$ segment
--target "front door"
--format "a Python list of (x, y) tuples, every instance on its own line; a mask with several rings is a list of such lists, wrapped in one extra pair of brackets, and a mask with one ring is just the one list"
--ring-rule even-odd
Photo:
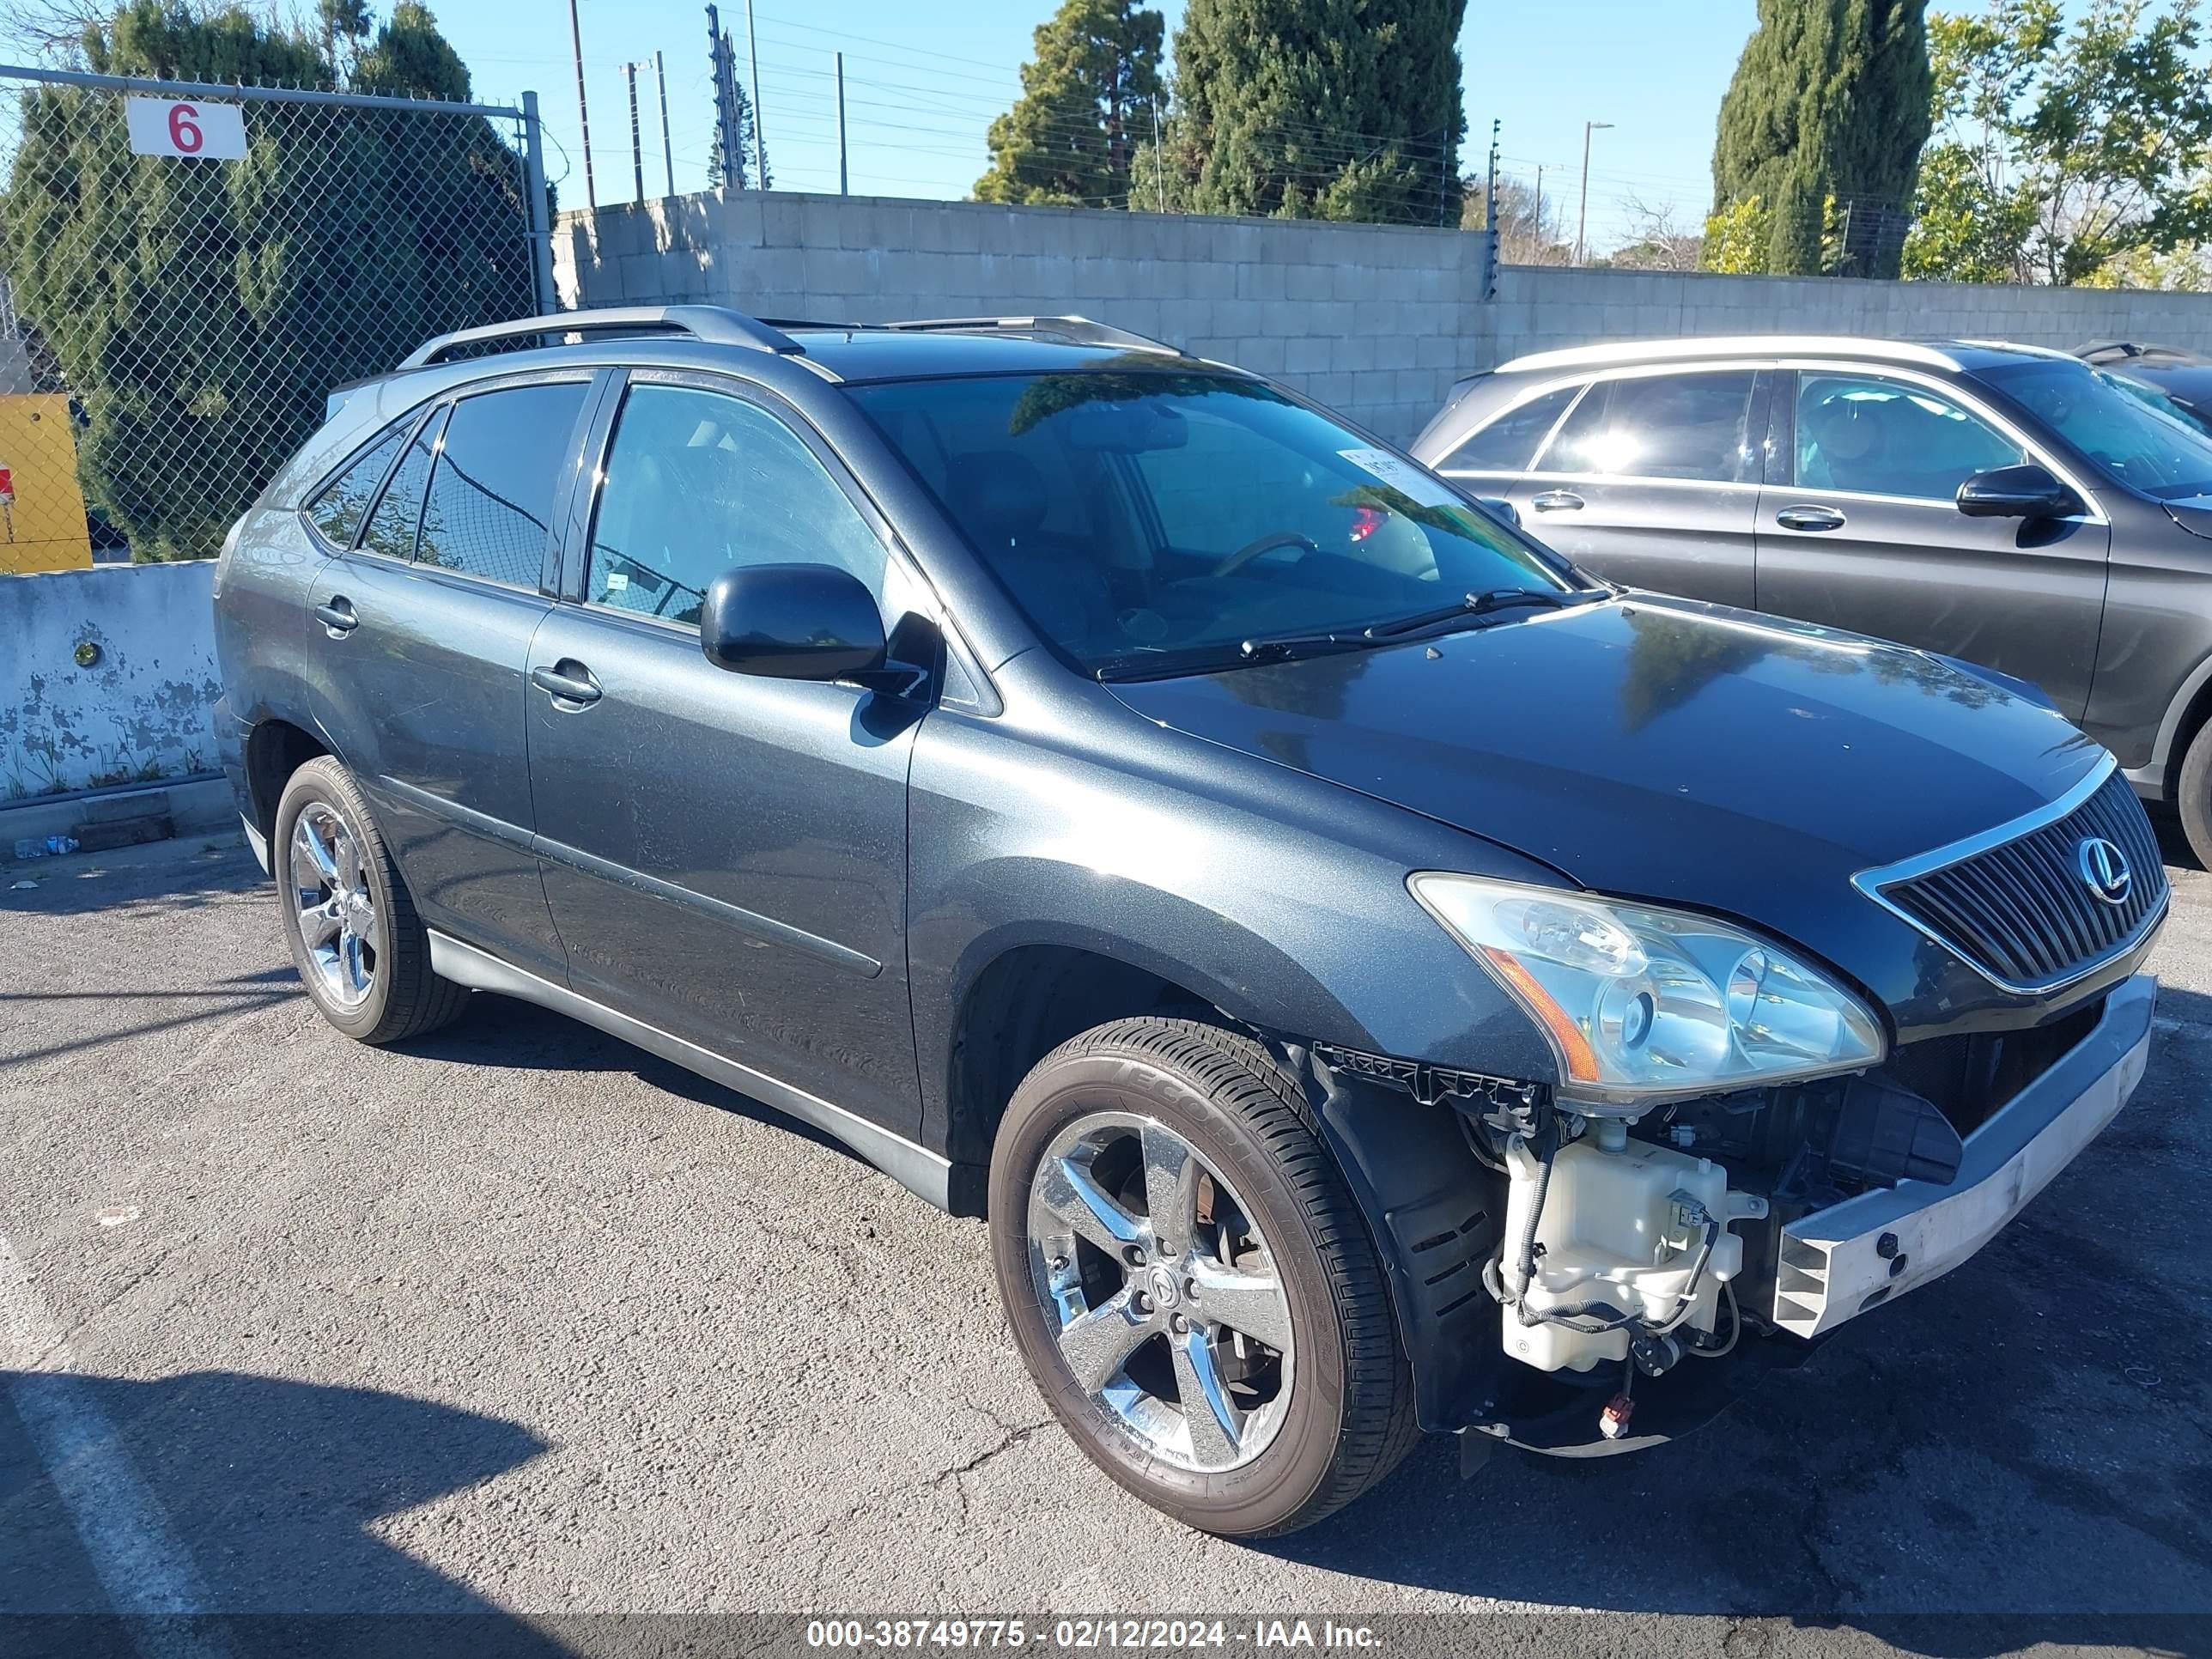
[(1759, 609), (1888, 639), (1986, 665), (2037, 685), (2073, 720), (2084, 715), (2096, 656), (2109, 550), (2110, 526), (2094, 514), (2054, 520), (1969, 518), (1956, 508), (1958, 486), (1977, 471), (2043, 459), (2015, 435), (1939, 384), (1894, 374), (1806, 368), (1784, 379), (1769, 483), (1759, 495), (1756, 573)]
[(508, 385), (434, 408), (415, 432), (356, 544), (315, 573), (309, 595), (314, 712), (373, 806), (425, 923), (557, 978), (564, 964), (529, 844), (533, 819), (525, 744), (524, 666), (529, 641), (552, 607), (542, 591), (555, 497), (564, 483), (589, 381), (574, 378)]
[(1747, 607), (1753, 603), (1753, 542), (1759, 471), (1760, 376), (1753, 366), (1633, 374), (1592, 383), (1509, 495), (1525, 526), (1547, 544), (1600, 574), (1632, 586)]
[(696, 626), (704, 588), (733, 565), (828, 561), (848, 569), (897, 613), (899, 575), (883, 527), (793, 417), (714, 380), (634, 374), (615, 422), (583, 562), (580, 603), (561, 604), (538, 633), (530, 654), (529, 750), (545, 884), (576, 992), (911, 1138), (920, 1119), (905, 951), (907, 779), (919, 706), (855, 686), (741, 676), (714, 666), (702, 654)]

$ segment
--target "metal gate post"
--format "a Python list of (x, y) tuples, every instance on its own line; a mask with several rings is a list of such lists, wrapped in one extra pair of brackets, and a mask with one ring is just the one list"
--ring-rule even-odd
[(522, 118), (525, 131), (527, 217), (533, 258), (533, 283), (538, 313), (546, 315), (560, 308), (553, 279), (552, 237), (538, 96), (533, 90), (522, 93)]

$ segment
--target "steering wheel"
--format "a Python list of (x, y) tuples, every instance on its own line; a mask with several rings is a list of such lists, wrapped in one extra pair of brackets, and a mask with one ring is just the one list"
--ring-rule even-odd
[(1299, 532), (1283, 531), (1268, 534), (1244, 545), (1219, 562), (1208, 574), (1217, 577), (1232, 574), (1262, 555), (1282, 547), (1297, 546), (1310, 553), (1317, 553), (1321, 550), (1317, 543)]

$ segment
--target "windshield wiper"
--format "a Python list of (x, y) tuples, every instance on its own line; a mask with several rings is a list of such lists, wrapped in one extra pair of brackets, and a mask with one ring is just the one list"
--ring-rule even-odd
[(1367, 628), (1364, 634), (1370, 639), (1394, 638), (1440, 623), (1484, 616), (1522, 605), (1547, 608), (1563, 608), (1597, 595), (1598, 590), (1573, 590), (1571, 593), (1554, 590), (1504, 587), (1477, 593), (1467, 593), (1458, 604)]

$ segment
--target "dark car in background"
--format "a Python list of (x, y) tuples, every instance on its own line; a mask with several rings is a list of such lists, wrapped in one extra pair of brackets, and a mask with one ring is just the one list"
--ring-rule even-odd
[(2128, 342), (2100, 342), (2076, 348), (2073, 354), (2126, 386), (2150, 398), (2155, 406), (2172, 410), (2197, 428), (2212, 433), (2212, 361), (2200, 354), (2176, 347)]
[[(2008, 679), (1850, 634), (1615, 588), (1580, 572), (1392, 448), (1267, 380), (1076, 319), (864, 326), (767, 323), (707, 307), (543, 318), (429, 342), (398, 372), (353, 391), (234, 530), (217, 572), (223, 759), (300, 977), (332, 1027), (368, 1044), (419, 1037), (488, 991), (560, 1011), (813, 1125), (933, 1202), (987, 1217), (1009, 1347), (1089, 1457), (1145, 1501), (1222, 1534), (1279, 1533), (1312, 1522), (1379, 1481), (1422, 1429), (1553, 1453), (1639, 1448), (1710, 1419), (1749, 1378), (1972, 1255), (2117, 1113), (2142, 1074), (2156, 987), (2142, 969), (2169, 899), (2147, 818), (2105, 750)], [(760, 1283), (755, 1306), (787, 1322), (792, 1376), (817, 1358), (806, 1285)], [(883, 1263), (888, 1302), (910, 1273), (916, 1343), (963, 1263)], [(756, 1224), (740, 1203), (700, 1229)]]
[(2194, 852), (2212, 866), (2212, 437), (2102, 371), (2065, 354), (1987, 342), (1908, 343), (1816, 337), (1754, 337), (1613, 344), (1528, 356), (1464, 381), (1413, 446), (1417, 457), (1471, 490), (1505, 495), (1534, 533), (1579, 563), (1632, 586), (1735, 605), (1903, 642), (2033, 684), (2063, 714), (2112, 750), (2139, 794), (2175, 807)]

